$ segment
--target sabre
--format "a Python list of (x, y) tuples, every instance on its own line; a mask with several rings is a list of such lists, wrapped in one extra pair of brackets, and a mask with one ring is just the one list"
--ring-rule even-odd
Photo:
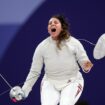
[[(8, 92), (15, 89), (14, 88), (16, 89), (17, 88), (17, 86), (16, 86), (16, 88), (10, 85), (10, 83), (5, 79), (1, 73), (0, 76), (5, 82), (9, 86), (10, 89), (7, 90), (1, 93), (0, 93), (0, 96), (4, 95), (5, 94)], [(25, 81), (28, 81), (36, 77), (36, 76), (38, 76), (38, 75), (36, 75), (32, 77)], [(24, 82), (22, 82), (16, 85), (20, 85), (23, 84)], [(19, 88), (19, 87), (18, 87)], [(20, 89), (19, 89), (20, 90)]]
[(4, 78), (2, 74), (0, 74), (0, 76), (4, 81), (10, 88), (11, 90), (12, 87), (8, 81)]

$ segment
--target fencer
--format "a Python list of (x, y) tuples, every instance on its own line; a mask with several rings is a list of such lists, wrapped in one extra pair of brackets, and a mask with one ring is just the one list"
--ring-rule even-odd
[[(95, 46), (93, 50), (93, 55), (94, 59), (98, 59), (98, 60), (103, 58), (104, 56), (105, 58), (105, 34), (102, 34), (99, 38), (96, 44), (93, 43), (85, 39), (77, 39), (81, 41), (81, 40), (86, 42), (94, 46)], [(21, 87), (17, 86), (13, 88), (12, 88), (10, 92), (10, 96), (13, 101), (16, 102), (20, 100), (25, 99), (28, 95), (29, 91), (27, 94), (27, 90), (30, 90), (28, 89), (26, 90), (26, 94), (25, 96), (23, 89), (22, 91)], [(69, 44), (68, 45), (69, 47)]]
[[(36, 49), (33, 58), (33, 60), (30, 71), (22, 88), (19, 87), (11, 90), (10, 95), (14, 99), (15, 97), (15, 100), (19, 101), (27, 97), (32, 90), (32, 88), (35, 83), (40, 75), (43, 64), (45, 65), (44, 67), (45, 73), (41, 83), (41, 91), (40, 89), (41, 95), (41, 104), (44, 105), (57, 105), (58, 103), (61, 105), (74, 105), (77, 101), (81, 95), (83, 91), (84, 85), (84, 80), (82, 75), (80, 71), (80, 66), (85, 73), (88, 73), (91, 69), (93, 66), (93, 65), (88, 57), (86, 52), (80, 41), (72, 36), (71, 35), (69, 32), (68, 24), (66, 20), (63, 16), (59, 15), (57, 15), (52, 17), (51, 17), (48, 23), (48, 32), (50, 35), (50, 36), (40, 43)], [(12, 95), (12, 92), (16, 92), (14, 93)], [(17, 90), (19, 89), (20, 91)]]

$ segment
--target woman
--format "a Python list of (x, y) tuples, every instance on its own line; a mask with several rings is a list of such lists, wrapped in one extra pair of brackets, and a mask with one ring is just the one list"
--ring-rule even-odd
[(69, 26), (66, 20), (63, 16), (59, 15), (52, 16), (48, 23), (48, 32), (50, 35), (50, 36), (40, 43), (36, 49), (33, 58), (33, 60), (30, 71), (24, 84), (22, 88), (23, 92), (25, 93), (25, 97), (28, 97), (29, 94), (32, 89), (33, 86), (40, 75), (43, 64), (45, 65), (44, 71), (45, 69), (45, 74), (42, 80), (41, 85), (41, 104), (44, 105), (57, 105), (58, 103), (61, 105), (73, 105), (76, 103), (80, 96), (83, 90), (84, 84), (84, 80), (79, 70), (80, 70), (79, 65), (80, 65), (83, 71), (87, 73), (88, 72), (89, 72), (93, 65), (89, 59), (82, 45), (77, 39), (70, 35), (69, 30)]

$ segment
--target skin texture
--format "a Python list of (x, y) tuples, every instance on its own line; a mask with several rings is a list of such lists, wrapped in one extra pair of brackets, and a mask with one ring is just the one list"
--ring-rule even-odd
[(83, 65), (84, 72), (87, 73), (90, 71), (93, 66), (93, 64), (89, 61), (85, 61)]
[[(60, 21), (56, 18), (51, 18), (48, 23), (48, 32), (54, 40), (57, 40), (57, 38), (62, 30), (62, 27)], [(52, 29), (56, 29), (56, 31), (54, 32), (52, 32)]]

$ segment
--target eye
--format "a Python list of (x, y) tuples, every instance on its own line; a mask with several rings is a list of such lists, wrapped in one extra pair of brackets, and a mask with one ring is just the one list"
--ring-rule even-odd
[(58, 24), (58, 21), (54, 21), (55, 24)]
[(48, 25), (51, 25), (52, 23), (53, 22), (49, 22)]

